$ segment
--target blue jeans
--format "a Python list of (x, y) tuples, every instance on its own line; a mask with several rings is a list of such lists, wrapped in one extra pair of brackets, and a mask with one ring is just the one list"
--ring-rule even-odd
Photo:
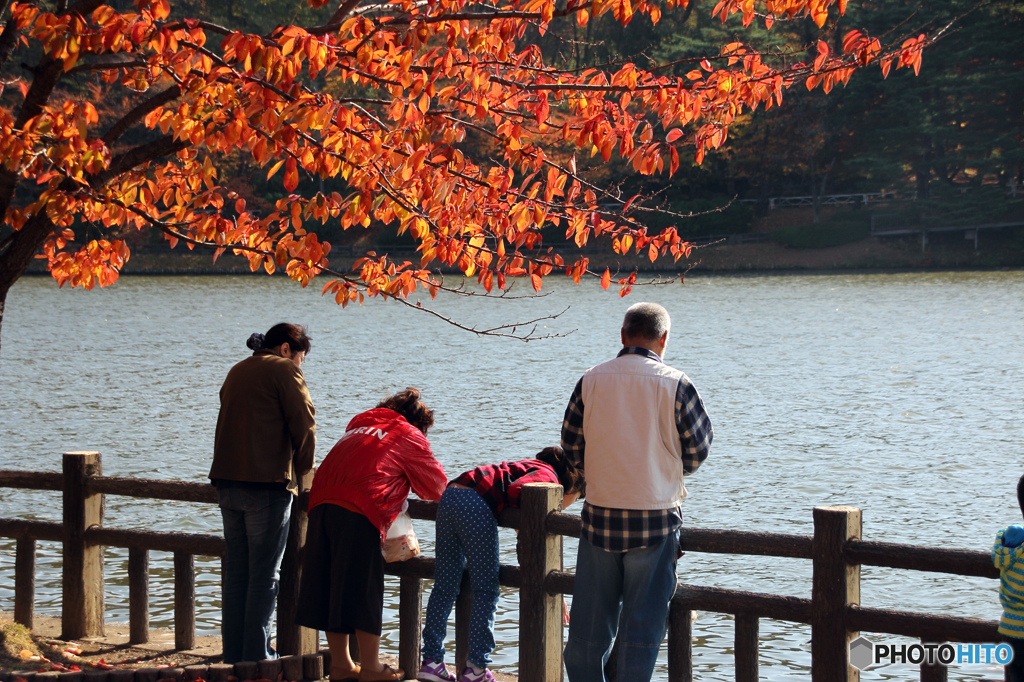
[(225, 663), (261, 660), (278, 657), (270, 646), (271, 622), (279, 587), (280, 568), (287, 540), (291, 507), (294, 496), (288, 491), (233, 488), (218, 488), (218, 500), (222, 513), (226, 546), (222, 578), (222, 638)]
[(604, 668), (616, 637), (620, 640), (617, 664), (617, 682), (650, 682), (661, 643), (666, 633), (669, 602), (676, 589), (676, 555), (678, 544), (678, 531), (655, 544), (622, 553), (606, 551), (596, 547), (584, 538), (580, 538), (568, 639), (564, 652), (564, 660), (569, 682), (606, 682)]
[(423, 629), (423, 657), (441, 663), (445, 657), (444, 643), (448, 619), (459, 591), (464, 567), (469, 571), (473, 600), (469, 631), (468, 662), (481, 669), (488, 667), (494, 646), (494, 617), (499, 595), (498, 571), (499, 565), (497, 522), (490, 508), (475, 490), (447, 487), (438, 506), (435, 547), (436, 561), (433, 587), (429, 598)]

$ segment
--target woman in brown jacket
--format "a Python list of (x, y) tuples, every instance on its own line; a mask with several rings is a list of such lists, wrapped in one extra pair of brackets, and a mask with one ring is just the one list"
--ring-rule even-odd
[(300, 367), (311, 344), (304, 327), (283, 323), (273, 326), (266, 335), (253, 334), (246, 344), (255, 353), (231, 368), (220, 392), (221, 405), (216, 430), (214, 458), (209, 477), (217, 487), (226, 543), (222, 603), (222, 637), (225, 663), (262, 660), (278, 656), (270, 645), (271, 621), (277, 594), (281, 563), (287, 539), (292, 499), (297, 494), (299, 478), (313, 468), (315, 440), (315, 411)]

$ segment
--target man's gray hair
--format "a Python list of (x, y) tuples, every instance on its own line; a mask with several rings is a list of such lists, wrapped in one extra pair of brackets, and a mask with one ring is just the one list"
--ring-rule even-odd
[(659, 340), (664, 334), (670, 330), (671, 323), (669, 314), (665, 308), (659, 304), (647, 302), (643, 302), (632, 305), (626, 312), (623, 323), (622, 330), (627, 338), (651, 341)]

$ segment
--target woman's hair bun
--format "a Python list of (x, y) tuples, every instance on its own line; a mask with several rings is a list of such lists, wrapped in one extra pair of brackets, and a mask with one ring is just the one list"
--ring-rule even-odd
[(251, 334), (246, 343), (248, 348), (254, 351), (264, 348), (265, 336), (259, 332)]

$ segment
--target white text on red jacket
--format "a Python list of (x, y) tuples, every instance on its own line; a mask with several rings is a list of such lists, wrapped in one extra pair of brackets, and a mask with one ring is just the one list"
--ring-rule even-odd
[(376, 429), (372, 427), (359, 427), (346, 432), (344, 439), (352, 435), (363, 434), (375, 435), (378, 439), (383, 440), (387, 435), (387, 433), (378, 428)]

